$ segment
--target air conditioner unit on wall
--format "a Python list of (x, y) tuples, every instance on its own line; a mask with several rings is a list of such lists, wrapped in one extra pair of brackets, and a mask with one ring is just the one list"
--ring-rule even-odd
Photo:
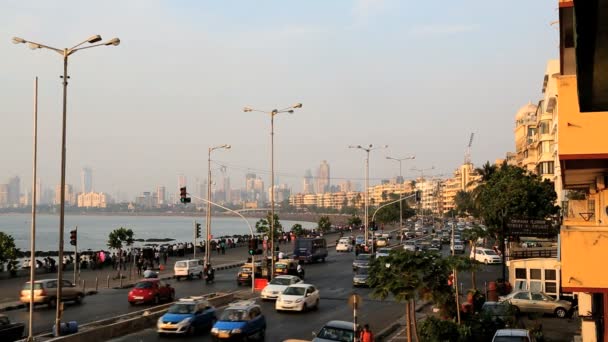
[(602, 190), (606, 188), (606, 175), (601, 175), (596, 177), (596, 187), (598, 191)]

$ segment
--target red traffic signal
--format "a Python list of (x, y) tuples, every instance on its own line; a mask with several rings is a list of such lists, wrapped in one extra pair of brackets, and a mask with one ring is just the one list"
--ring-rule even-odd
[(71, 231), (70, 232), (70, 244), (74, 246), (76, 246), (77, 242), (77, 230), (73, 230)]

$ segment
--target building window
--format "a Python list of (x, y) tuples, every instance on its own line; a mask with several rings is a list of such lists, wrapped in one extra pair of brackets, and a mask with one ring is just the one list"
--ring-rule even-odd
[(556, 270), (554, 269), (545, 269), (545, 280), (556, 280)]
[(518, 279), (527, 279), (527, 273), (525, 268), (516, 268), (515, 271), (515, 278)]
[(530, 279), (535, 279), (540, 280), (541, 278), (541, 273), (542, 275), (541, 269), (530, 269)]
[(539, 130), (540, 134), (549, 134), (549, 125), (548, 121), (541, 121), (539, 125)]

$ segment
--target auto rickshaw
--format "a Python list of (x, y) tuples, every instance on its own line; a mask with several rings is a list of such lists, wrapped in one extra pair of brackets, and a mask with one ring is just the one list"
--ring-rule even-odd
[[(251, 263), (246, 263), (240, 268), (237, 274), (237, 283), (239, 286), (244, 285), (251, 285), (252, 281), (252, 270), (253, 268)], [(256, 262), (255, 269), (255, 278), (262, 278), (262, 269), (261, 264)]]
[(292, 259), (281, 259), (275, 263), (275, 274), (278, 275), (292, 275), (297, 276), (297, 261), (296, 261)]

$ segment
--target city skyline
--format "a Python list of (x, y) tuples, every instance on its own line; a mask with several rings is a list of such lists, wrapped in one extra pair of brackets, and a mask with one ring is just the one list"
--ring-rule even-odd
[[(272, 1), (236, 6), (207, 3), (149, 3), (109, 1), (99, 5), (100, 12), (112, 13), (112, 18), (90, 14), (89, 6), (73, 0), (57, 4), (9, 2), (0, 14), (0, 49), (6, 64), (4, 79), (5, 96), (0, 115), (11, 127), (0, 138), (0, 151), (4, 161), (0, 179), (20, 175), (22, 189), (31, 189), (31, 103), (34, 77), (39, 75), (39, 177), (50, 190), (60, 181), (60, 58), (47, 51), (30, 51), (9, 43), (13, 35), (59, 47), (68, 46), (98, 32), (107, 39), (118, 35), (123, 43), (114, 49), (93, 49), (70, 60), (66, 183), (80, 188), (80, 172), (85, 166), (95, 170), (94, 190), (131, 197), (164, 184), (172, 195), (176, 174), (182, 173), (190, 179), (205, 179), (206, 161), (199, 152), (219, 143), (231, 143), (232, 150), (214, 159), (214, 175), (219, 175), (217, 164), (225, 165), (235, 188), (241, 188), (245, 173), (255, 172), (269, 185), (270, 144), (268, 118), (260, 113), (242, 113), (246, 105), (268, 110), (303, 102), (303, 108), (295, 114), (275, 117), (275, 166), (278, 181), (299, 189), (303, 171), (325, 159), (332, 163), (332, 184), (363, 179), (363, 156), (346, 153), (348, 144), (389, 144), (387, 152), (371, 154), (370, 180), (391, 179), (399, 172), (384, 156), (416, 154), (416, 161), (404, 168), (404, 179), (416, 177), (409, 169), (435, 167), (435, 174), (448, 174), (461, 162), (471, 131), (476, 133), (471, 157), (476, 166), (495, 159), (514, 149), (509, 128), (496, 131), (494, 127), (513, 127), (512, 113), (539, 94), (538, 75), (546, 60), (557, 56), (558, 33), (549, 23), (557, 19), (554, 2), (465, 3), (444, 4), (441, 9), (429, 3), (412, 7), (406, 2), (385, 0), (329, 3), (320, 1), (274, 6)], [(517, 15), (522, 24), (504, 32), (511, 19), (505, 13)], [(67, 13), (81, 20), (69, 23), (56, 20)]]

